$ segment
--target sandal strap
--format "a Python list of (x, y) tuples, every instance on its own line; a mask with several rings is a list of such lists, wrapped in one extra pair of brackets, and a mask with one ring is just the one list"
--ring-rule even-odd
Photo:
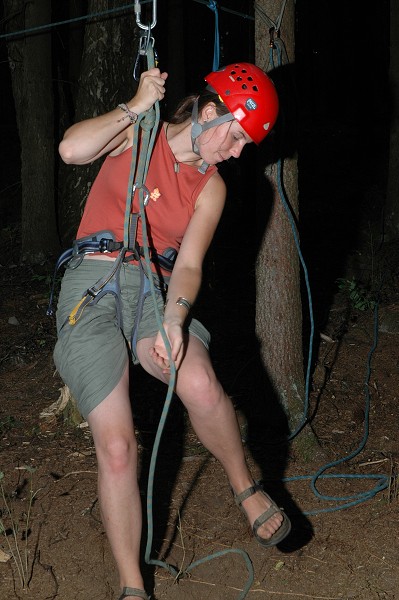
[[(291, 529), (291, 523), (288, 517), (282, 508), (279, 508), (269, 495), (264, 491), (260, 482), (254, 482), (254, 484), (239, 494), (235, 494), (233, 489), (234, 501), (245, 513), (245, 509), (241, 506), (244, 501), (259, 491), (267, 498), (270, 503), (269, 508), (260, 515), (254, 522), (252, 528), (254, 536), (258, 543), (264, 547), (271, 547), (276, 545), (283, 541), (288, 535)], [(283, 520), (280, 526), (274, 534), (268, 539), (259, 536), (258, 531), (260, 527), (272, 517), (275, 513), (281, 513)]]
[(119, 599), (120, 600), (124, 600), (124, 598), (131, 596), (135, 596), (140, 598), (143, 600), (150, 600), (148, 596), (145, 591), (141, 589), (128, 587), (124, 587), (122, 590), (122, 593)]
[(271, 506), (254, 521), (253, 526), (253, 530), (254, 532), (258, 530), (261, 525), (268, 521), (271, 517), (277, 513), (282, 513), (283, 511), (282, 509), (278, 508), (276, 504), (272, 502)]
[(259, 483), (254, 483), (254, 485), (248, 488), (239, 494), (234, 494), (234, 499), (237, 506), (241, 506), (242, 502), (253, 495), (258, 491), (263, 489)]

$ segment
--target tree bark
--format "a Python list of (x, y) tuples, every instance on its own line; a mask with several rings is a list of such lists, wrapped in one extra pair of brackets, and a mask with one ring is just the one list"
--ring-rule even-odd
[[(17, 123), (21, 146), (21, 175), (22, 197), (21, 240), (21, 258), (33, 264), (41, 263), (49, 254), (54, 254), (58, 248), (54, 191), (54, 129), (52, 80), (51, 37), (49, 32), (32, 34), (28, 32), (22, 40), (8, 42), (8, 53), (16, 112)], [(5, 11), (10, 19), (8, 23), (10, 28), (27, 29), (51, 22), (51, 0), (32, 0), (27, 3), (22, 0), (5, 0)]]
[[(84, 46), (73, 122), (93, 117), (112, 109), (121, 102), (125, 102), (133, 96), (136, 84), (133, 78), (133, 72), (136, 55), (136, 32), (134, 16), (132, 12), (125, 15), (118, 13), (110, 18), (96, 18), (86, 24)], [(63, 244), (68, 246), (75, 237), (77, 229), (89, 191), (101, 165), (101, 160), (89, 165), (79, 166), (61, 166), (60, 171), (61, 190), (60, 195), (60, 227)], [(119, 5), (113, 0), (90, 0), (88, 9), (89, 13), (102, 12)]]
[[(256, 265), (257, 294), (256, 299), (256, 331), (260, 344), (261, 358), (275, 396), (285, 410), (291, 431), (303, 419), (305, 385), (304, 379), (302, 343), (302, 316), (299, 259), (290, 222), (282, 200), (283, 195), (292, 211), (294, 220), (298, 221), (298, 173), (296, 149), (296, 131), (295, 92), (292, 74), (295, 50), (295, 0), (288, 0), (281, 25), (280, 36), (287, 52), (288, 63), (278, 65), (279, 55), (273, 52), (274, 61), (269, 60), (270, 35), (268, 26), (263, 19), (257, 18), (255, 27), (256, 43), (256, 59), (258, 66), (268, 72), (275, 82), (280, 101), (280, 113), (275, 132), (264, 143), (260, 150), (262, 172), (267, 181), (260, 182), (262, 192), (257, 199), (258, 216), (263, 228)], [(260, 0), (259, 5), (272, 20), (276, 22), (283, 3), (275, 0)]]

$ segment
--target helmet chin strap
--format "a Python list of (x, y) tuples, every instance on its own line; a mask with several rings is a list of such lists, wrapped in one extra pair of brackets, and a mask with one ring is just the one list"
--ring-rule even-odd
[[(199, 149), (196, 144), (196, 139), (205, 131), (212, 128), (222, 124), (226, 122), (234, 120), (235, 117), (230, 113), (225, 114), (210, 121), (207, 121), (202, 124), (198, 123), (198, 98), (194, 103), (192, 111), (191, 122), (191, 133), (192, 149), (196, 154), (200, 155)], [(209, 165), (209, 164), (204, 161), (198, 169), (201, 173), (205, 173)]]

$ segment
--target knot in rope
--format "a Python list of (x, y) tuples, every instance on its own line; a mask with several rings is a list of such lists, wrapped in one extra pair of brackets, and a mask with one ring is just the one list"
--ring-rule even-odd
[(149, 131), (154, 127), (156, 119), (156, 114), (154, 110), (149, 110), (146, 115), (141, 121), (140, 124), (141, 128), (145, 131)]

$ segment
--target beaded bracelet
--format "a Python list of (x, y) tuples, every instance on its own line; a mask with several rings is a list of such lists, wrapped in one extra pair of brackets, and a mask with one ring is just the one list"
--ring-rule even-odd
[[(118, 109), (119, 108), (126, 113), (126, 115), (130, 120), (131, 124), (135, 124), (137, 121), (138, 117), (137, 113), (134, 112), (130, 110), (127, 104), (123, 103), (118, 105)], [(127, 117), (122, 117), (118, 122), (122, 121)]]

